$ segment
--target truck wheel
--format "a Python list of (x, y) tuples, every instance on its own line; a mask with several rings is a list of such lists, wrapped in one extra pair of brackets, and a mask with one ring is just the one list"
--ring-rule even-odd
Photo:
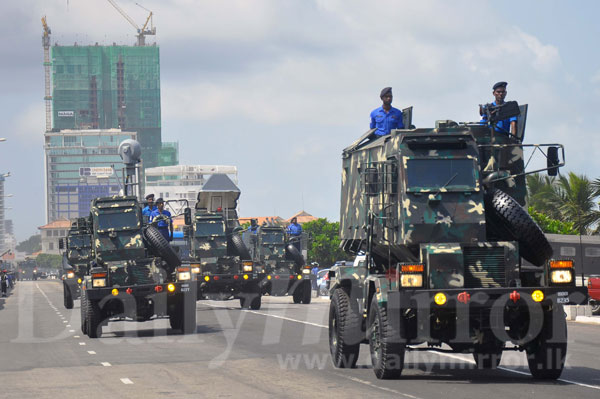
[(261, 307), (261, 295), (259, 292), (258, 294), (254, 296), (254, 297), (251, 301), (250, 305), (250, 309), (255, 310), (259, 310)]
[(301, 302), (304, 304), (309, 304), (311, 303), (312, 293), (312, 286), (310, 281), (309, 280), (305, 280), (302, 285), (303, 285), (302, 294), (302, 298)]
[(301, 267), (304, 265), (304, 260), (301, 254), (297, 248), (293, 245), (289, 243), (286, 247), (286, 258), (287, 258), (294, 261), (296, 265), (296, 266)]
[(398, 379), (402, 373), (404, 362), (405, 346), (397, 342), (392, 342), (393, 338), (393, 330), (387, 318), (387, 312), (384, 307), (380, 307), (374, 296), (370, 309), (368, 320), (369, 329), (368, 334), (371, 358), (375, 374), (378, 379)]
[(304, 287), (301, 285), (303, 284), (298, 284), (294, 290), (293, 295), (293, 302), (296, 304), (300, 304), (302, 301), (304, 294)]
[(87, 323), (86, 327), (88, 338), (100, 338), (102, 334), (102, 313), (97, 302), (87, 299), (86, 302), (86, 315)]
[(261, 291), (260, 287), (256, 286), (251, 288), (249, 292), (245, 292), (241, 293), (240, 298), (240, 305), (242, 309), (246, 309), (259, 310), (261, 306), (262, 302), (262, 298)]
[(329, 343), (332, 360), (335, 367), (340, 368), (354, 368), (358, 359), (361, 340), (361, 331), (360, 320), (356, 303), (352, 300), (344, 288), (337, 288), (334, 292), (330, 305), (329, 316)]
[(231, 236), (231, 241), (233, 245), (236, 254), (243, 260), (250, 260), (251, 258), (250, 252), (239, 235), (235, 234)]
[(80, 304), (80, 308), (81, 320), (80, 322), (81, 326), (81, 330), (83, 334), (87, 335), (87, 315), (86, 311), (87, 307), (87, 296), (86, 298), (85, 290), (82, 290)]
[(544, 324), (542, 330), (536, 339), (526, 348), (528, 365), (532, 376), (536, 379), (554, 380), (559, 378), (564, 367), (567, 349), (567, 324), (562, 305), (553, 304), (553, 309), (544, 313)]
[(539, 266), (543, 265), (552, 255), (553, 251), (547, 239), (541, 229), (526, 211), (521, 207), (517, 201), (503, 191), (493, 188), (485, 195), (486, 223), (486, 227), (493, 237), (503, 240), (515, 240), (519, 242), (519, 246), (522, 257), (534, 265)]
[(66, 284), (63, 284), (64, 292), (64, 305), (66, 309), (72, 309), (73, 307), (73, 300), (72, 295), (69, 288)]
[(600, 302), (594, 301), (590, 301), (591, 311), (592, 314), (595, 315), (600, 315)]
[(478, 369), (495, 369), (499, 366), (501, 359), (502, 355), (502, 351), (495, 351), (491, 350), (489, 351), (475, 351), (473, 354), (474, 360)]
[(197, 327), (196, 320), (196, 300), (195, 295), (189, 295), (183, 294), (177, 302), (174, 309), (169, 315), (169, 321), (172, 329), (180, 332), (184, 334), (191, 334), (195, 332)]
[(172, 272), (176, 267), (181, 266), (181, 260), (165, 238), (156, 227), (152, 226), (147, 226), (144, 231), (144, 236), (147, 241), (149, 245), (154, 251), (155, 254), (163, 259), (171, 269)]

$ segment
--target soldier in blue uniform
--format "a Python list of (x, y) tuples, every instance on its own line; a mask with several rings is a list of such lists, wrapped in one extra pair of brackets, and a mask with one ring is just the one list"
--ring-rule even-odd
[(393, 96), (391, 87), (386, 87), (381, 91), (380, 96), (382, 102), (382, 106), (372, 111), (370, 115), (371, 120), (370, 125), (371, 129), (377, 129), (374, 133), (378, 136), (388, 135), (392, 129), (400, 129), (404, 128), (402, 111), (391, 106)]
[[(516, 135), (517, 129), (517, 116), (507, 119), (496, 122), (495, 131), (499, 133)], [(490, 104), (495, 106), (504, 104), (507, 92), (506, 90), (507, 82), (498, 82), (493, 85), (493, 95), (496, 100)], [(480, 113), (482, 117), (481, 122), (487, 122), (487, 115), (484, 108), (480, 108)]]
[(301, 225), (297, 222), (297, 218), (295, 216), (291, 221), (290, 225), (287, 226), (286, 231), (289, 236), (290, 240), (290, 243), (295, 246), (298, 250), (298, 251), (302, 251), (301, 250), (300, 240), (302, 232), (302, 228)]
[(251, 224), (248, 229), (249, 232), (255, 235), (256, 235), (258, 231), (258, 227), (259, 227), (256, 219), (251, 219)]
[(164, 201), (161, 197), (156, 200), (156, 209), (151, 213), (150, 218), (150, 223), (157, 219), (156, 226), (161, 233), (167, 241), (172, 241), (173, 237), (173, 225), (170, 212), (164, 209)]
[(150, 217), (152, 212), (158, 208), (154, 205), (154, 194), (149, 194), (145, 197), (147, 204), (147, 206), (142, 209), (142, 215), (145, 216)]

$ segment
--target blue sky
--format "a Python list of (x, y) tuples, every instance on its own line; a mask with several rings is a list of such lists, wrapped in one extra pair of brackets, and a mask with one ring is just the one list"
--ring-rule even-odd
[[(530, 104), (526, 141), (533, 143), (563, 142), (567, 149), (567, 169), (593, 178), (600, 177), (599, 135), (600, 58), (597, 43), (600, 27), (596, 20), (600, 6), (597, 1), (457, 1), (269, 0), (140, 0), (141, 4), (155, 12), (156, 40), (161, 47), (163, 140), (179, 141), (181, 164), (230, 164), (238, 166), (241, 191), (240, 210), (242, 216), (278, 215), (287, 218), (300, 209), (334, 220), (339, 218), (340, 151), (367, 129), (369, 112), (381, 104), (377, 95), (382, 87), (393, 86), (395, 107), (414, 106), (414, 121), (417, 127), (433, 126), (436, 119), (477, 120), (477, 104), (491, 101), (491, 85), (498, 80), (509, 81), (508, 98)], [(7, 142), (1, 144), (0, 172), (11, 171), (5, 190), (15, 196), (6, 201), (19, 240), (25, 239), (44, 223), (43, 172), (44, 86), (40, 17), (47, 14), (54, 42), (90, 44), (134, 43), (134, 29), (104, 0), (25, 0), (1, 3), (0, 20), (2, 61), (0, 65), (0, 113)], [(140, 25), (147, 14), (131, 0), (118, 2)]]

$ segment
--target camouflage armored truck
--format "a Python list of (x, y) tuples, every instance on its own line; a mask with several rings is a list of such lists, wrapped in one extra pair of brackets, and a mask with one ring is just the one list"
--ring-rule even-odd
[[(329, 324), (330, 353), (335, 367), (355, 367), (361, 343), (368, 343), (375, 374), (380, 379), (398, 378), (402, 372), (405, 352), (409, 350), (438, 350), (472, 354), (479, 368), (496, 368), (505, 349), (525, 351), (533, 378), (557, 379), (564, 366), (567, 347), (567, 327), (562, 305), (586, 303), (587, 289), (575, 286), (575, 270), (572, 259), (552, 258), (552, 250), (541, 230), (519, 204), (525, 197), (523, 147), (541, 150), (548, 160), (546, 170), (553, 175), (564, 162), (562, 145), (522, 145), (525, 113), (521, 113), (517, 137), (497, 133), (490, 127), (497, 121), (519, 114), (517, 103), (491, 109), (490, 125), (439, 121), (434, 128), (392, 130), (390, 135), (376, 138), (370, 131), (343, 151), (340, 236), (342, 248), (353, 255), (363, 250), (366, 254), (365, 266), (338, 266), (329, 272), (331, 282)], [(521, 266), (521, 257), (536, 266)]]
[(261, 283), (262, 292), (274, 296), (292, 295), (294, 303), (310, 304), (311, 300), (311, 294), (310, 267), (304, 267), (304, 260), (298, 248), (290, 243), (288, 236), (284, 227), (276, 225), (265, 225), (258, 227), (256, 234), (248, 230), (243, 234), (244, 241), (250, 249), (254, 263), (257, 267), (261, 267), (266, 277)]
[(81, 308), (82, 331), (91, 338), (101, 337), (102, 327), (112, 320), (146, 321), (156, 317), (168, 317), (172, 328), (186, 334), (194, 332), (196, 328), (196, 318), (195, 305), (196, 298), (195, 283), (189, 267), (180, 267), (181, 262), (157, 228), (153, 226), (144, 225), (140, 205), (136, 196), (113, 196), (94, 199), (91, 204), (90, 219), (94, 257), (89, 271), (82, 283)]
[(263, 276), (254, 267), (251, 257), (238, 232), (240, 228), (236, 209), (240, 193), (239, 189), (225, 174), (214, 174), (205, 184), (198, 194), (194, 218), (187, 224), (184, 235), (188, 241), (190, 258), (185, 263), (189, 262), (192, 272), (197, 275), (198, 287), (198, 299), (214, 299), (223, 300), (238, 298), (242, 308), (260, 309), (262, 295), (259, 288), (259, 282)]
[(64, 249), (63, 258), (63, 289), (64, 305), (66, 309), (72, 309), (74, 300), (79, 299), (81, 291), (80, 285), (89, 270), (89, 265), (93, 258), (93, 251), (91, 241), (91, 233), (87, 218), (77, 218), (72, 222), (66, 238), (59, 239), (59, 249)]

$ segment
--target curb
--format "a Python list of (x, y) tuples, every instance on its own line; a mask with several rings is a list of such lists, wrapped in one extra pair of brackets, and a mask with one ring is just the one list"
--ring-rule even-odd
[(571, 320), (578, 323), (591, 324), (593, 324), (600, 325), (600, 317), (582, 316), (577, 316), (575, 320)]

